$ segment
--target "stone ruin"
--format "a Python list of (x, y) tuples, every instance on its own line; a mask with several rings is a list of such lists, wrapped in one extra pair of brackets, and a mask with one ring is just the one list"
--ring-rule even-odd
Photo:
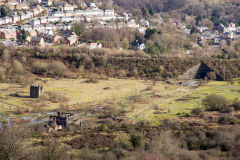
[(83, 126), (82, 122), (81, 122), (78, 114), (68, 113), (57, 112), (57, 115), (55, 116), (50, 116), (50, 120), (45, 124), (45, 128), (46, 128), (48, 132), (54, 132), (52, 131), (63, 130), (61, 129), (66, 128), (72, 125), (74, 126), (78, 126), (81, 130), (83, 127)]
[(36, 98), (40, 97), (43, 93), (43, 86), (38, 85), (34, 84), (30, 86), (30, 97), (32, 98)]

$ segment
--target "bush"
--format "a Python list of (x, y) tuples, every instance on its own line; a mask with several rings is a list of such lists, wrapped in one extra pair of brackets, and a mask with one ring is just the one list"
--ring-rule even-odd
[(83, 82), (88, 83), (98, 83), (99, 82), (97, 78), (91, 77), (85, 81)]
[(24, 68), (22, 64), (22, 63), (17, 60), (14, 60), (13, 63), (13, 69), (16, 74), (22, 74), (24, 72)]
[(177, 156), (179, 150), (178, 145), (179, 145), (178, 141), (174, 138), (171, 132), (172, 131), (161, 131), (163, 132), (159, 132), (156, 136), (155, 134), (151, 139), (151, 143), (149, 145), (149, 151), (154, 154), (163, 156), (167, 159), (175, 159)]
[(126, 73), (124, 70), (120, 70), (118, 73), (118, 77), (121, 78), (125, 78), (127, 74)]
[(220, 116), (218, 120), (218, 123), (224, 125), (232, 125), (236, 123), (236, 119), (233, 117), (229, 115), (223, 115), (225, 116)]
[(198, 116), (202, 115), (203, 111), (201, 108), (194, 108), (193, 110), (192, 108), (191, 114)]
[(66, 67), (67, 66), (63, 65), (65, 64), (59, 61), (54, 61), (52, 64), (52, 68), (53, 74), (54, 76), (58, 76), (61, 77), (65, 75)]
[(131, 133), (130, 141), (134, 148), (140, 147), (142, 143), (142, 139), (141, 136), (135, 133)]
[(222, 106), (220, 110), (221, 112), (226, 113), (230, 113), (234, 111), (235, 110), (234, 107), (228, 106)]
[(9, 50), (7, 49), (6, 49), (3, 51), (2, 58), (4, 61), (9, 61), (11, 57), (11, 54)]
[(227, 106), (229, 103), (229, 101), (224, 97), (220, 95), (213, 94), (208, 96), (203, 100), (203, 104), (207, 106), (209, 108), (206, 108), (210, 111), (220, 111), (223, 106)]
[(236, 101), (231, 105), (236, 111), (240, 110), (240, 101)]
[(37, 61), (33, 63), (32, 69), (33, 73), (38, 74), (42, 74), (46, 73), (48, 68), (48, 64), (44, 62), (38, 61)]
[(214, 73), (216, 72), (208, 72), (205, 78), (208, 80), (216, 80), (217, 78), (216, 74)]

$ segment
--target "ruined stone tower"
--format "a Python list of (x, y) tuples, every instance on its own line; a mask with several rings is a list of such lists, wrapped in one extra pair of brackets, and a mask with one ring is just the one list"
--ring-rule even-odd
[(30, 97), (33, 98), (38, 98), (42, 93), (43, 95), (43, 87), (39, 85), (34, 84), (30, 86)]

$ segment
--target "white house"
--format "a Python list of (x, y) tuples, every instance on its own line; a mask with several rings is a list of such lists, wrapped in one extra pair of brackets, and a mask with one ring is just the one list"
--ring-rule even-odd
[(41, 4), (47, 6), (51, 6), (53, 4), (52, 0), (41, 0)]
[(150, 23), (146, 20), (143, 18), (142, 17), (139, 21), (140, 25), (145, 27), (149, 27), (150, 25)]
[(39, 3), (40, 5), (41, 1), (42, 0), (33, 0), (34, 3)]
[(40, 20), (37, 18), (35, 19), (34, 19), (30, 21), (30, 25), (34, 26), (39, 25), (41, 24)]
[(74, 12), (72, 11), (66, 11), (65, 14), (66, 17), (70, 17), (74, 15)]
[(12, 18), (8, 16), (7, 16), (3, 18), (5, 19), (4, 20), (5, 24), (12, 23)]
[(65, 15), (65, 13), (61, 11), (56, 11), (55, 13), (54, 11), (54, 16), (57, 17), (64, 17)]
[(63, 19), (62, 17), (62, 22), (69, 22), (74, 21), (74, 18), (70, 17), (64, 17)]
[(204, 26), (199, 26), (198, 25), (197, 30), (199, 33), (203, 33), (205, 31), (209, 30), (209, 28)]
[(47, 23), (48, 22), (47, 17), (40, 17), (40, 23), (43, 24)]
[(29, 11), (27, 11), (26, 14), (26, 19), (32, 18), (34, 16), (33, 12)]
[(90, 43), (88, 47), (90, 48), (88, 49), (91, 49), (102, 48), (102, 44), (100, 43)]
[(21, 13), (20, 15), (20, 19), (23, 20), (27, 19), (27, 15), (25, 13)]
[(59, 21), (59, 17), (53, 16), (49, 17), (48, 18), (48, 22), (50, 23), (54, 23)]
[(63, 8), (64, 11), (73, 11), (75, 7), (74, 6), (69, 4), (65, 4)]
[(14, 0), (11, 0), (6, 3), (9, 5), (15, 6), (19, 4), (19, 2)]
[(13, 19), (13, 23), (17, 23), (17, 22), (21, 21), (21, 19), (20, 15), (15, 15), (11, 18)]
[(85, 11), (81, 10), (76, 10), (75, 12), (75, 16), (80, 16), (85, 15)]
[(82, 16), (75, 16), (74, 19), (75, 22), (81, 22), (85, 20), (86, 19)]
[(105, 16), (114, 16), (115, 15), (114, 10), (105, 10), (105, 14), (104, 12)]
[(6, 24), (5, 23), (3, 18), (0, 18), (0, 25)]
[(135, 28), (139, 27), (138, 23), (137, 25), (134, 19), (132, 19), (127, 22), (127, 27), (131, 28)]

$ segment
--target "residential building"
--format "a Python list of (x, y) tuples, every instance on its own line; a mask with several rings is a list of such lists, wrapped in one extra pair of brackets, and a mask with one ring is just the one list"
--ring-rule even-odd
[(140, 25), (148, 28), (150, 25), (149, 21), (148, 21), (143, 18), (142, 17), (139, 21)]
[(65, 4), (63, 7), (63, 10), (66, 11), (73, 11), (75, 7), (74, 6), (69, 4)]
[[(34, 45), (41, 46), (45, 46), (45, 43), (43, 38), (41, 37), (31, 37), (30, 40), (29, 44)], [(27, 39), (28, 41), (28, 38)]]
[(141, 51), (145, 49), (145, 47), (146, 47), (144, 43), (134, 42), (132, 43), (131, 44), (131, 48), (134, 50), (141, 50)]
[(34, 15), (32, 11), (27, 11), (26, 14), (26, 19), (28, 19), (34, 17)]
[(12, 17), (7, 16), (5, 17), (4, 18), (4, 24), (7, 24), (12, 23)]
[(20, 15), (16, 15), (12, 16), (12, 23), (16, 23), (20, 21), (21, 21), (21, 19)]
[(27, 17), (26, 13), (21, 13), (20, 16), (21, 21), (24, 20), (28, 19), (27, 18)]
[(90, 43), (88, 47), (90, 48), (88, 49), (93, 49), (102, 48), (102, 44), (100, 43)]
[(15, 8), (15, 5), (13, 5), (10, 3), (11, 4), (6, 3), (8, 4), (4, 4), (12, 10), (16, 9)]
[(19, 4), (19, 2), (15, 0), (10, 0), (12, 1), (8, 1), (7, 4), (10, 5), (15, 6)]
[(54, 3), (55, 6), (59, 7), (63, 7), (68, 3), (66, 1), (58, 1)]
[(41, 33), (40, 32), (39, 37), (42, 37), (43, 38), (45, 42), (57, 44), (59, 41), (59, 36), (52, 35), (45, 33)]
[(76, 36), (71, 36), (67, 38), (66, 37), (67, 44), (70, 45), (74, 45), (78, 43), (78, 39), (80, 39)]
[(17, 5), (16, 6), (15, 8), (19, 10), (28, 10), (29, 8), (29, 4), (27, 3), (21, 3)]
[(53, 16), (47, 18), (49, 23), (54, 23), (59, 21), (59, 17)]
[(66, 14), (62, 11), (56, 11), (55, 13), (54, 11), (54, 16), (57, 17), (64, 17), (65, 15)]
[(33, 0), (34, 3), (38, 3), (41, 4), (42, 0)]
[(115, 15), (114, 10), (105, 10), (105, 11), (104, 15), (109, 16), (114, 16)]
[(138, 25), (137, 25), (134, 19), (132, 19), (127, 22), (127, 27), (132, 28), (136, 28), (140, 26)]
[(41, 4), (45, 6), (49, 6), (53, 5), (53, 1), (51, 0), (41, 0)]
[(5, 22), (3, 18), (0, 18), (0, 25), (6, 24), (5, 23)]
[(75, 16), (80, 16), (85, 15), (85, 12), (82, 10), (76, 10), (75, 12)]
[(41, 23), (40, 19), (36, 18), (30, 21), (30, 25), (34, 26), (38, 25), (42, 24)]
[(47, 17), (42, 17), (38, 18), (40, 19), (40, 24), (46, 24), (48, 21)]
[(214, 29), (218, 31), (219, 33), (223, 33), (227, 32), (227, 29), (222, 23), (220, 24), (219, 25), (214, 27)]
[(200, 26), (196, 27), (198, 32), (201, 33), (206, 32), (204, 31), (208, 31), (211, 30), (207, 27), (203, 26)]
[(74, 12), (72, 11), (66, 11), (65, 14), (66, 17), (69, 17), (74, 16)]
[(11, 39), (16, 39), (16, 30), (0, 30), (0, 38), (8, 40)]

